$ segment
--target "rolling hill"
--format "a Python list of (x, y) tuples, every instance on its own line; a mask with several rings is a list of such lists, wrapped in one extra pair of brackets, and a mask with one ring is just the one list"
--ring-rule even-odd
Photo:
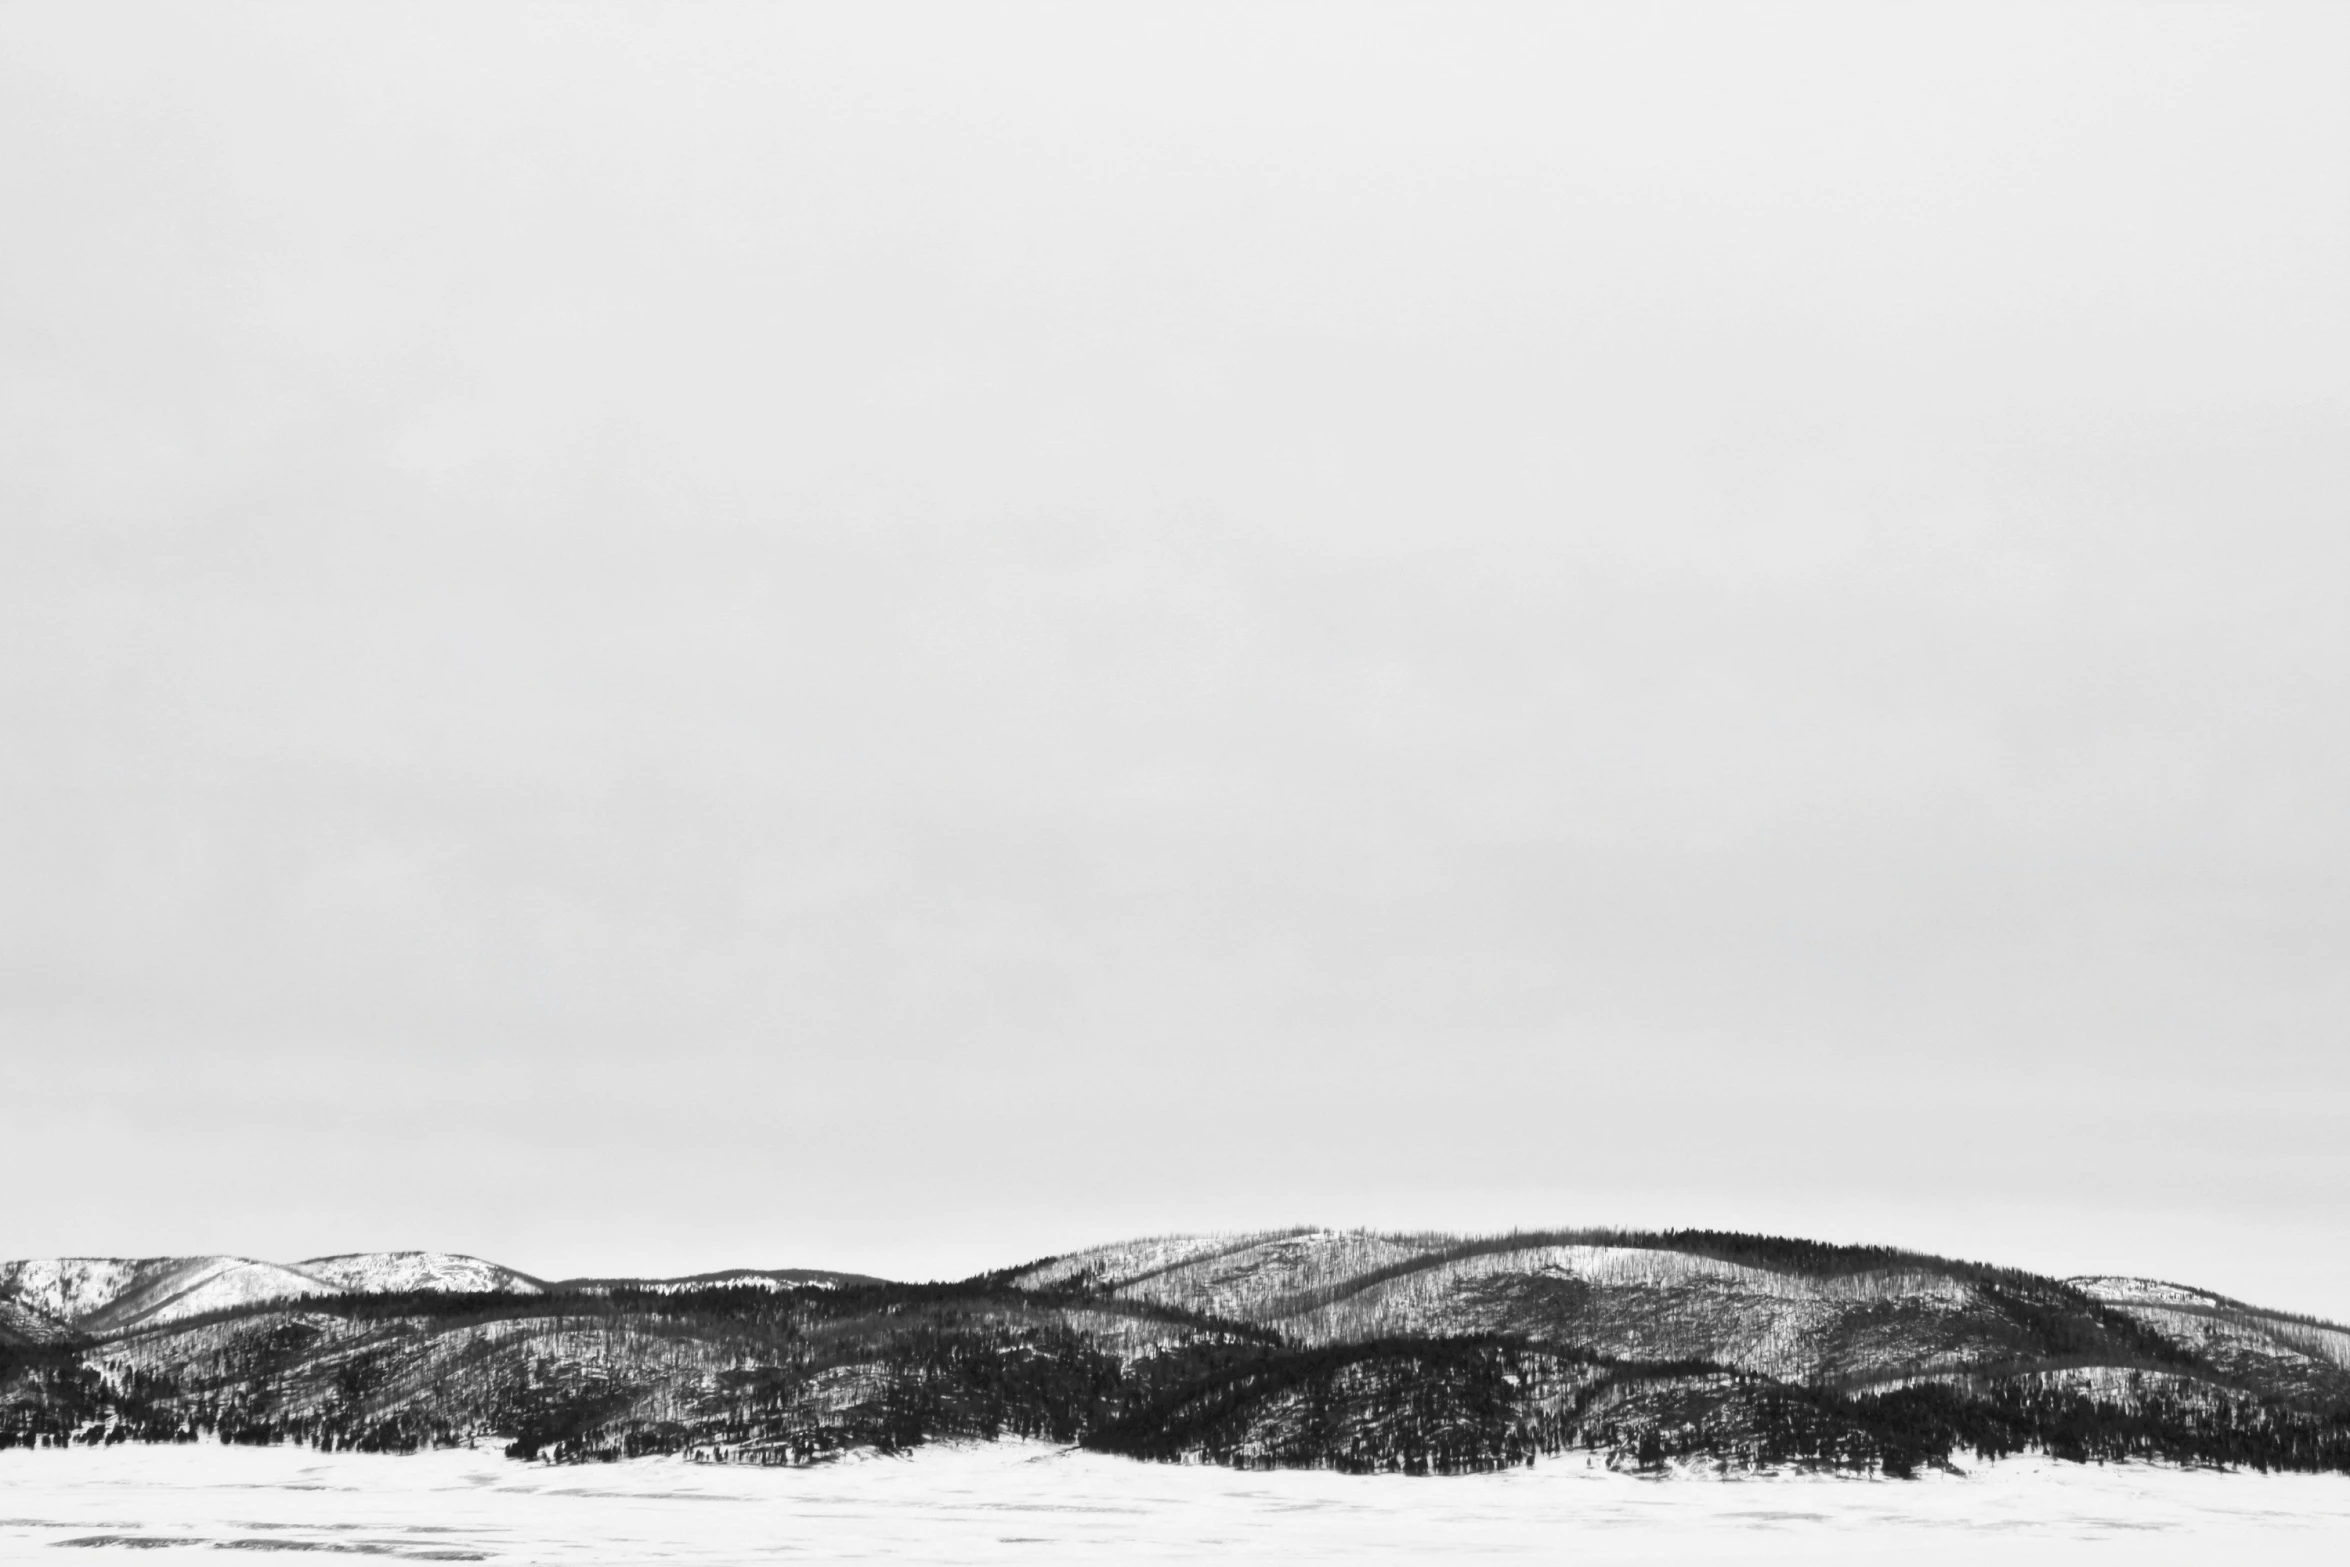
[(262, 1303), (335, 1293), (338, 1287), (293, 1267), (236, 1257), (200, 1256), (128, 1260), (93, 1258), (37, 1259), (0, 1263), (0, 1298), (71, 1334), (103, 1333)]
[(489, 1262), (448, 1253), (412, 1251), (340, 1255), (290, 1265), (219, 1255), (133, 1259), (75, 1257), (0, 1262), (0, 1327), (21, 1316), (26, 1336), (39, 1341), (82, 1334), (101, 1335), (249, 1306), (342, 1294), (515, 1292), (536, 1293), (543, 1287), (536, 1280)]
[(683, 1279), (545, 1281), (472, 1258), (414, 1251), (314, 1259), (288, 1266), (238, 1258), (62, 1259), (0, 1264), (0, 1442), (222, 1439), (390, 1449), (493, 1440), (516, 1456), (573, 1459), (678, 1451), (717, 1462), (806, 1463), (855, 1449), (900, 1450), (934, 1439), (1029, 1435), (1153, 1459), (1427, 1472), (1490, 1469), (1577, 1447), (1621, 1465), (1824, 1466), (1896, 1473), (2011, 1451), (2350, 1470), (2350, 1330), (2180, 1285), (2102, 1277), (2059, 1279), (1902, 1251), (1720, 1233), (1579, 1231), (1473, 1237), (1302, 1230), (1124, 1242), (946, 1284), (906, 1284), (814, 1270), (738, 1270)]
[(460, 1254), (426, 1251), (396, 1251), (350, 1254), (310, 1259), (294, 1265), (296, 1270), (338, 1290), (355, 1293), (543, 1293), (542, 1282), (503, 1266)]

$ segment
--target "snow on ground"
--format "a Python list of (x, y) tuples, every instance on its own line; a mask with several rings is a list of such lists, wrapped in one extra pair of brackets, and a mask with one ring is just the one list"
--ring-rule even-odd
[(2072, 1277), (2064, 1281), (2096, 1299), (2110, 1303), (2186, 1305), (2209, 1307), (2223, 1304), (2222, 1299), (2210, 1292), (2157, 1280), (2126, 1276), (2092, 1275)]
[(410, 1291), (541, 1293), (538, 1284), (510, 1269), (466, 1255), (424, 1250), (349, 1254), (309, 1259), (295, 1265), (301, 1272), (339, 1288), (358, 1293), (389, 1293)]
[(1242, 1247), (1206, 1254), (1118, 1286), (1121, 1295), (1242, 1320), (1255, 1320), (1282, 1299), (1303, 1291), (1344, 1284), (1374, 1270), (1425, 1258), (1429, 1249), (1424, 1243), (1396, 1240), (1360, 1231), (1309, 1230), (1273, 1235)]
[(1263, 1242), (1302, 1232), (1277, 1231), (1225, 1234), (1160, 1236), (1104, 1245), (1069, 1254), (1012, 1275), (1011, 1282), (1022, 1289), (1042, 1289), (1090, 1274), (1096, 1282), (1114, 1286), (1188, 1262), (1241, 1251)]
[(307, 1274), (266, 1261), (224, 1256), (190, 1256), (130, 1260), (106, 1258), (22, 1259), (0, 1264), (0, 1289), (62, 1324), (110, 1329), (177, 1320), (211, 1311), (275, 1300), (335, 1293), (334, 1288)]
[(337, 1293), (333, 1287), (279, 1264), (239, 1258), (218, 1257), (177, 1260), (182, 1264), (124, 1291), (98, 1319), (111, 1327), (171, 1322), (210, 1312), (274, 1301)]
[(1579, 1455), (1500, 1475), (1429, 1479), (1169, 1467), (1007, 1441), (797, 1471), (697, 1465), (674, 1459), (564, 1468), (510, 1462), (486, 1449), (400, 1457), (200, 1446), (0, 1451), (0, 1561), (59, 1563), (58, 1546), (149, 1562), (221, 1560), (215, 1550), (320, 1551), (385, 1560), (555, 1564), (1312, 1562), (1571, 1561), (1579, 1564), (1789, 1562), (2061, 1563), (2335, 1563), (2350, 1558), (2350, 1477), (2197, 1472), (2152, 1466), (2083, 1467), (2030, 1458), (1910, 1483), (1823, 1476), (1640, 1479), (1590, 1467)]
[(68, 1257), (64, 1258), (30, 1258), (0, 1262), (0, 1289), (16, 1295), (27, 1305), (59, 1321), (69, 1322), (102, 1309), (140, 1278), (140, 1269), (154, 1264), (121, 1259)]

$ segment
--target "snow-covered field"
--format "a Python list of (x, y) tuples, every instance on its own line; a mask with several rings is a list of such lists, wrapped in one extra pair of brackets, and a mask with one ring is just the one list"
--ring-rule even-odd
[(218, 1562), (217, 1550), (320, 1552), (393, 1560), (627, 1564), (820, 1562), (1039, 1563), (1517, 1560), (1585, 1563), (1882, 1562), (2338, 1563), (2350, 1559), (2350, 1477), (2196, 1473), (2148, 1466), (2082, 1467), (2029, 1459), (1908, 1483), (1820, 1477), (1638, 1479), (1588, 1467), (1578, 1456), (1503, 1475), (1434, 1479), (1172, 1468), (1012, 1442), (798, 1471), (705, 1467), (667, 1458), (571, 1469), (514, 1463), (483, 1449), (395, 1457), (204, 1446), (0, 1451), (0, 1560), (58, 1562), (57, 1547)]

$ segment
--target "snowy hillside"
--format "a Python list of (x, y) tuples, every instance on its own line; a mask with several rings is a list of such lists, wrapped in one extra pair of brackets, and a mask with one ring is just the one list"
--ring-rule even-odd
[(1121, 1288), (1179, 1265), (1248, 1250), (1286, 1237), (1319, 1233), (1302, 1229), (1237, 1235), (1187, 1235), (1155, 1237), (1094, 1247), (1013, 1272), (1009, 1281), (1021, 1288), (1036, 1289), (1080, 1283), (1101, 1288)]
[(236, 1257), (204, 1256), (129, 1260), (104, 1258), (29, 1259), (0, 1264), (0, 1295), (77, 1332), (113, 1331), (262, 1303), (334, 1293), (334, 1287), (283, 1265)]
[(25, 1259), (0, 1263), (0, 1343), (42, 1343), (77, 1334), (107, 1334), (265, 1302), (353, 1295), (422, 1294), (473, 1295), (607, 1294), (620, 1289), (669, 1294), (749, 1288), (773, 1291), (879, 1284), (869, 1276), (812, 1269), (734, 1269), (687, 1277), (577, 1279), (551, 1284), (517, 1270), (470, 1255), (422, 1250), (334, 1254), (287, 1265), (236, 1257), (90, 1258)]
[(348, 1254), (308, 1259), (294, 1265), (302, 1272), (330, 1287), (355, 1293), (372, 1294), (429, 1291), (447, 1293), (540, 1293), (540, 1282), (511, 1269), (470, 1256), (435, 1251), (394, 1251)]
[(1227, 1250), (1211, 1252), (1144, 1275), (1118, 1287), (1121, 1295), (1247, 1321), (1289, 1315), (1322, 1292), (1424, 1255), (1426, 1246), (1369, 1233), (1310, 1230), (1270, 1236)]
[(2310, 1400), (2350, 1396), (2350, 1328), (2248, 1306), (2215, 1293), (2160, 1281), (2100, 1276), (2069, 1281), (2170, 1341), (2190, 1348), (2196, 1355), (2229, 1376)]
[(62, 1335), (115, 1333), (268, 1302), (387, 1292), (534, 1293), (542, 1287), (524, 1274), (474, 1258), (435, 1252), (364, 1253), (317, 1259), (294, 1266), (231, 1256), (24, 1259), (0, 1263), (0, 1335), (39, 1343)]
[(142, 1271), (180, 1259), (131, 1260), (69, 1257), (0, 1262), (0, 1299), (9, 1299), (58, 1323), (69, 1324), (90, 1316), (111, 1303), (140, 1277)]
[[(1964, 1283), (1929, 1273), (1890, 1270), (1822, 1279), (1767, 1270), (1674, 1251), (1623, 1247), (1564, 1246), (1472, 1255), (1392, 1274), (1299, 1312), (1265, 1316), (1305, 1343), (1340, 1343), (1419, 1333), (1521, 1333), (1538, 1342), (1564, 1341), (1620, 1357), (1656, 1360), (1699, 1359), (1788, 1379), (1865, 1379), (1917, 1369), (1919, 1343), (1932, 1343), (1936, 1359), (1963, 1358), (1971, 1343), (1981, 1342), (1985, 1359), (2005, 1358), (1999, 1320)], [(1864, 1319), (1894, 1330), (1871, 1333), (1858, 1326)]]
[(32, 1345), (54, 1342), (68, 1335), (70, 1330), (53, 1318), (35, 1308), (10, 1298), (0, 1298), (0, 1346), (13, 1344)]
[(1857, 1385), (2031, 1356), (2035, 1318), (2049, 1310), (2095, 1317), (2098, 1304), (2052, 1283), (2058, 1297), (2037, 1304), (2018, 1300), (1975, 1270), (1892, 1253), (1796, 1247), (1783, 1256), (1749, 1246), (1735, 1259), (1702, 1239), (1609, 1237), (1601, 1243), (1530, 1236), (1475, 1239), (1295, 1229), (1243, 1237), (1172, 1237), (1088, 1251), (1012, 1274), (1024, 1287), (1074, 1290), (1271, 1327), (1301, 1345), (1339, 1345), (1406, 1336), (1501, 1335), (1643, 1361), (1701, 1360), (1777, 1378)]
[(2066, 1281), (2098, 1299), (2115, 1304), (2212, 1307), (2224, 1303), (2224, 1298), (2208, 1291), (2151, 1279), (2101, 1275), (2075, 1277)]
[(104, 1308), (79, 1321), (82, 1328), (118, 1329), (174, 1321), (212, 1312), (335, 1293), (332, 1288), (302, 1273), (275, 1263), (232, 1257), (174, 1259), (175, 1266), (161, 1267), (135, 1281)]
[(0, 1447), (190, 1438), (403, 1451), (486, 1441), (516, 1456), (566, 1460), (671, 1453), (730, 1463), (801, 1464), (940, 1441), (1029, 1437), (1137, 1458), (1421, 1474), (1507, 1469), (1575, 1448), (1615, 1465), (1811, 1466), (1912, 1476), (1971, 1451), (2350, 1470), (2350, 1330), (2179, 1285), (2104, 1276), (2066, 1280), (1885, 1248), (1701, 1231), (1455, 1236), (1296, 1229), (1122, 1242), (950, 1283), (904, 1284), (818, 1270), (736, 1269), (680, 1278), (538, 1280), (474, 1257), (432, 1252), (344, 1254), (287, 1266), (241, 1258), (43, 1259), (0, 1265)]

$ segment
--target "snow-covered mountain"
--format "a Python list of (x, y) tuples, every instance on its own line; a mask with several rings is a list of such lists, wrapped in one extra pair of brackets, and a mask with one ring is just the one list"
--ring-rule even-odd
[(0, 1300), (59, 1325), (69, 1325), (103, 1309), (132, 1285), (142, 1270), (177, 1259), (150, 1259), (145, 1262), (111, 1258), (68, 1257), (0, 1262)]
[(69, 1331), (63, 1324), (31, 1307), (12, 1299), (0, 1298), (0, 1346), (50, 1343), (67, 1336)]
[(2158, 1280), (2090, 1275), (2065, 1281), (2171, 1342), (2188, 1348), (2200, 1359), (2234, 1379), (2304, 1398), (2326, 1398), (2350, 1390), (2350, 1329), (2318, 1320), (2251, 1306), (2213, 1292)]
[(372, 1294), (417, 1292), (542, 1294), (541, 1282), (512, 1269), (471, 1256), (442, 1252), (412, 1250), (347, 1254), (307, 1259), (295, 1265), (298, 1270), (332, 1287), (352, 1293)]
[(668, 1294), (747, 1288), (781, 1291), (881, 1283), (869, 1276), (813, 1269), (735, 1269), (685, 1277), (573, 1279), (550, 1283), (503, 1265), (465, 1254), (420, 1250), (325, 1255), (289, 1265), (238, 1257), (202, 1256), (135, 1259), (84, 1257), (22, 1259), (0, 1263), (0, 1343), (41, 1344), (84, 1334), (116, 1333), (262, 1303), (355, 1295), (413, 1294), (605, 1294), (623, 1289)]
[(238, 1257), (37, 1259), (0, 1265), (0, 1445), (222, 1437), (394, 1450), (494, 1438), (519, 1457), (685, 1452), (743, 1462), (794, 1463), (936, 1439), (1030, 1435), (1143, 1457), (1430, 1472), (1506, 1467), (1573, 1446), (1645, 1466), (1687, 1458), (1746, 1468), (1788, 1463), (1905, 1473), (1961, 1455), (2022, 1451), (2350, 1471), (2350, 1327), (2249, 1306), (2209, 1291), (2135, 1278), (2055, 1278), (1895, 1249), (1717, 1232), (1568, 1231), (1462, 1236), (1295, 1229), (1121, 1242), (950, 1283), (902, 1284), (815, 1270), (737, 1269), (679, 1278), (538, 1280), (477, 1258), (434, 1252), (347, 1254), (287, 1266)]
[(1031, 1265), (1004, 1276), (1014, 1287), (1168, 1308), (1271, 1329), (1299, 1346), (1336, 1346), (1410, 1337), (1497, 1336), (1641, 1361), (1700, 1361), (1798, 1383), (1860, 1389), (2045, 1358), (2055, 1342), (2092, 1343), (2132, 1364), (2184, 1352), (2242, 1384), (2285, 1397), (2350, 1400), (2350, 1331), (2248, 1306), (2205, 1291), (2140, 1279), (2034, 1280), (2003, 1270), (1889, 1250), (1707, 1234), (1623, 1235), (1603, 1231), (1466, 1238), (1297, 1229), (1221, 1236), (1168, 1236), (1102, 1246)]
[(448, 1293), (537, 1293), (542, 1286), (523, 1274), (479, 1259), (429, 1251), (345, 1255), (289, 1265), (248, 1258), (219, 1255), (133, 1259), (82, 1257), (22, 1259), (0, 1263), (0, 1334), (21, 1342), (43, 1342), (76, 1334), (113, 1333), (266, 1303), (345, 1295), (409, 1291)]
[(335, 1287), (300, 1271), (273, 1263), (238, 1257), (202, 1256), (135, 1259), (99, 1258), (29, 1259), (0, 1263), (0, 1301), (61, 1328), (76, 1332), (113, 1331), (275, 1301), (336, 1293)]

